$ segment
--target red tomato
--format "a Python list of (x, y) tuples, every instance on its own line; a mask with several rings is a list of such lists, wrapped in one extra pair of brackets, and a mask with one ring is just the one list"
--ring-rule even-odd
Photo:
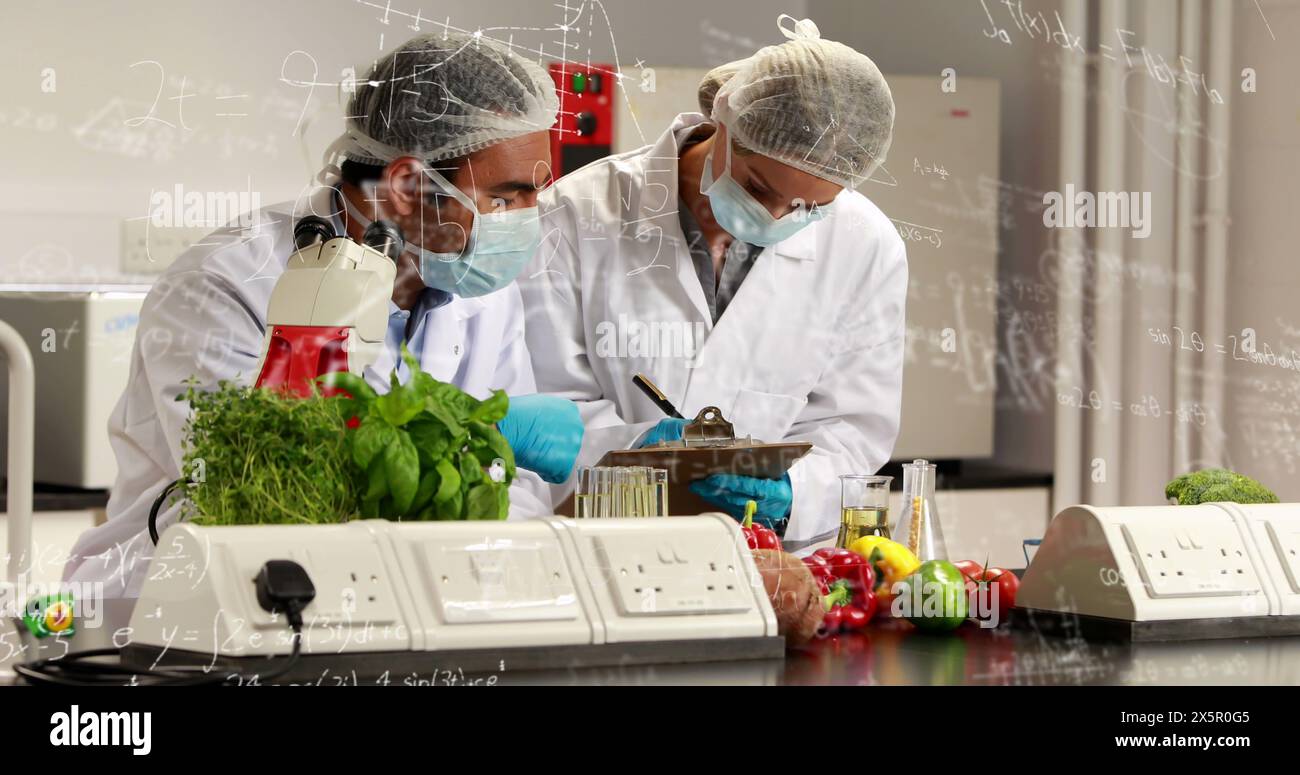
[(970, 580), (977, 580), (984, 572), (984, 568), (979, 564), (970, 560), (965, 560), (953, 563), (961, 572), (963, 576)]
[(1015, 604), (1020, 580), (1010, 571), (999, 568), (990, 568), (983, 571), (975, 580), (979, 584), (989, 584), (993, 588), (990, 603), (996, 602), (999, 618), (1005, 620)]

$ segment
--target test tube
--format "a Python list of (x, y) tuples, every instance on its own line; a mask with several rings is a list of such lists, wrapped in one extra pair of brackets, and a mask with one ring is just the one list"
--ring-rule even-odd
[(649, 480), (646, 467), (636, 467), (634, 470), (635, 484), (635, 517), (644, 517), (651, 516), (650, 507), (650, 500), (648, 490)]
[(657, 516), (665, 517), (669, 516), (668, 491), (668, 473), (667, 469), (652, 469), (655, 494), (656, 512)]
[(578, 469), (574, 498), (574, 518), (639, 518), (668, 516), (668, 470), (643, 466), (621, 467), (583, 467)]
[(610, 516), (614, 518), (620, 518), (626, 515), (626, 504), (625, 500), (626, 494), (626, 473), (623, 467), (615, 467), (611, 469), (613, 493), (611, 500), (611, 509)]
[(592, 517), (591, 509), (593, 493), (592, 478), (592, 467), (585, 466), (578, 469), (574, 497), (574, 517), (580, 519)]
[(610, 472), (607, 467), (596, 467), (594, 476), (595, 484), (595, 493), (593, 499), (593, 511), (595, 518), (607, 518), (610, 514), (610, 501), (611, 493)]
[(639, 517), (637, 499), (638, 499), (637, 488), (637, 481), (638, 477), (636, 467), (628, 467), (624, 469), (625, 493), (625, 512), (623, 516), (628, 517)]

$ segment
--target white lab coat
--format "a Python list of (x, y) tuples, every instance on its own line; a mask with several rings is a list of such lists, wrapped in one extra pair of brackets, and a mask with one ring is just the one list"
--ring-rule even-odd
[[(705, 120), (700, 114), (682, 114), (652, 146), (597, 161), (562, 178), (543, 197), (543, 243), (536, 260), (519, 281), (528, 315), (526, 332), (539, 390), (578, 401), (587, 429), (579, 465), (591, 465), (608, 449), (626, 448), (665, 415), (631, 383), (636, 372), (648, 374), (688, 419), (709, 404), (718, 406), (738, 431), (764, 441), (807, 440), (815, 449), (790, 470), (794, 500), (785, 540), (794, 548), (835, 534), (840, 518), (840, 474), (876, 472), (889, 458), (899, 429), (907, 268), (904, 244), (888, 218), (863, 195), (847, 189), (836, 198), (833, 214), (761, 253), (715, 327), (679, 223), (677, 131)], [(688, 340), (700, 347), (692, 354)]]
[[(263, 208), (253, 226), (221, 228), (188, 250), (160, 276), (143, 303), (127, 387), (114, 409), (108, 428), (119, 470), (107, 508), (108, 521), (82, 534), (63, 573), (71, 581), (104, 582), (105, 597), (137, 597), (153, 550), (146, 526), (150, 507), (166, 484), (180, 477), (183, 431), (189, 404), (173, 400), (184, 391), (182, 381), (194, 375), (201, 385), (214, 385), (222, 379), (251, 385), (262, 349), (269, 297), (293, 248), (292, 228), (298, 217), (309, 212), (332, 216), (332, 189), (321, 189), (310, 199)], [(518, 290), (514, 285), (480, 298), (456, 298), (428, 313), (422, 351), (416, 354), (423, 370), (482, 399), (498, 388), (512, 395), (537, 392), (523, 336), (524, 317)], [(521, 470), (510, 492), (512, 518), (552, 513), (547, 487), (535, 474)], [(364, 373), (368, 383), (385, 393), (399, 343), (390, 332), (385, 353)], [(159, 513), (159, 531), (177, 518), (178, 507)], [(342, 221), (335, 215), (336, 228), (342, 233)]]

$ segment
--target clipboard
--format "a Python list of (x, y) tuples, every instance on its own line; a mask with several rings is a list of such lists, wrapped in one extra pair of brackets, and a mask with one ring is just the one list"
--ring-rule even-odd
[(814, 447), (810, 442), (792, 442), (771, 444), (751, 442), (727, 447), (651, 447), (607, 452), (599, 462), (599, 466), (644, 466), (668, 470), (670, 485), (679, 481), (688, 482), (704, 478), (712, 474), (727, 473), (770, 479), (781, 479), (792, 465)]
[[(687, 425), (680, 442), (661, 442), (657, 445), (634, 449), (610, 450), (599, 460), (597, 466), (643, 466), (668, 470), (669, 485), (669, 513), (675, 515), (691, 515), (717, 511), (719, 507), (704, 500), (688, 489), (689, 483), (713, 474), (726, 473), (770, 479), (781, 479), (794, 463), (810, 452), (814, 445), (810, 442), (764, 443), (748, 437), (736, 440), (733, 427), (716, 407), (706, 407), (697, 416), (694, 422)], [(558, 513), (573, 516), (573, 501), (571, 496), (556, 509)]]

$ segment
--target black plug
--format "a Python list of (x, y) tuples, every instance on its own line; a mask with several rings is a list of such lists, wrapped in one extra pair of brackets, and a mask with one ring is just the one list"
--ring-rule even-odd
[(254, 581), (256, 586), (258, 602), (264, 610), (273, 613), (283, 612), (287, 614), (290, 624), (299, 629), (302, 624), (301, 612), (314, 599), (316, 592), (313, 584), (306, 570), (297, 562), (290, 560), (269, 560), (263, 566)]

